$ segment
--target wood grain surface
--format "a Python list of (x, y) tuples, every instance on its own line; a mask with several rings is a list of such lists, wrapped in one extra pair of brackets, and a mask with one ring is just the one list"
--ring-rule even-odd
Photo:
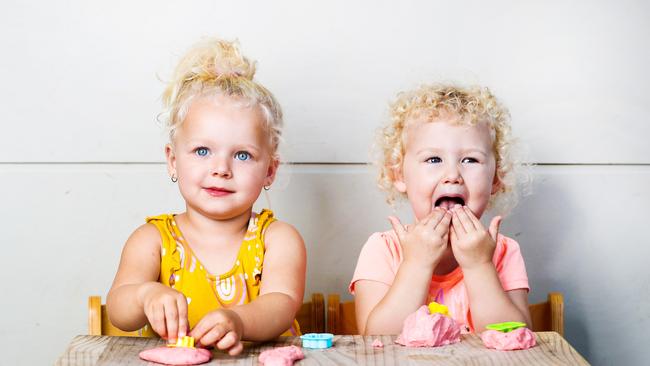
[[(450, 365), (589, 365), (582, 356), (576, 352), (570, 344), (556, 332), (537, 332), (537, 346), (528, 350), (518, 351), (498, 351), (486, 349), (478, 336), (473, 334), (463, 335), (461, 342), (449, 346), (429, 348), (411, 348), (398, 345), (394, 343), (395, 336), (335, 336), (333, 348), (322, 350), (303, 349), (306, 357), (295, 365), (429, 365), (433, 364)], [(138, 353), (143, 350), (163, 345), (164, 341), (159, 339), (143, 338), (79, 335), (73, 339), (66, 350), (56, 362), (56, 366), (107, 365), (156, 365), (139, 359)], [(302, 345), (299, 337), (283, 337), (274, 342), (246, 344), (245, 350), (241, 355), (233, 357), (219, 351), (213, 351), (213, 360), (205, 365), (258, 365), (258, 355), (266, 349), (291, 345)], [(378, 338), (384, 344), (384, 348), (372, 348), (372, 342)]]

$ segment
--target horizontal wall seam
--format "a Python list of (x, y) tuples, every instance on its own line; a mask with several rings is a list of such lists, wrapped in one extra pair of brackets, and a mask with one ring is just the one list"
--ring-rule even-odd
[[(93, 161), (83, 162), (68, 161), (64, 162), (0, 162), (0, 166), (3, 165), (165, 165), (165, 162), (158, 162), (118, 161), (109, 162), (103, 161)], [(650, 163), (531, 163), (535, 166), (628, 166), (632, 167), (637, 166), (650, 166)], [(311, 165), (364, 166), (374, 165), (366, 162), (282, 162), (282, 165), (291, 165), (302, 166)]]

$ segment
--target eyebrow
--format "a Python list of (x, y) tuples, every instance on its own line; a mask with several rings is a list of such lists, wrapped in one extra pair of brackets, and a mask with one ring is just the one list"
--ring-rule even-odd
[(256, 153), (258, 153), (263, 150), (262, 149), (257, 147), (258, 146), (250, 145), (241, 145), (237, 147), (236, 150), (248, 150), (252, 151)]
[[(459, 150), (461, 154), (474, 153), (479, 153), (486, 156), (490, 153), (486, 151), (481, 149), (474, 148), (470, 148), (468, 149), (461, 149)], [(439, 154), (443, 149), (433, 148), (425, 148), (416, 152), (416, 155), (427, 153)]]
[(466, 153), (479, 153), (483, 155), (489, 155), (489, 152), (481, 149), (471, 148), (470, 149), (462, 150), (461, 151), (461, 152)]
[[(240, 144), (238, 145), (232, 145), (234, 146), (234, 150), (252, 150), (256, 152), (258, 152), (262, 150), (261, 148), (255, 145), (247, 144)], [(208, 146), (213, 145), (215, 144), (207, 141), (199, 140), (188, 140), (186, 143), (191, 146)]]

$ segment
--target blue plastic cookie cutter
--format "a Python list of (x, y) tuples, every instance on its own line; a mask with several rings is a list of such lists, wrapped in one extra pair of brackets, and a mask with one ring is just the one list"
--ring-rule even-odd
[(303, 348), (319, 349), (323, 349), (332, 347), (333, 334), (329, 333), (309, 333), (301, 336), (302, 344)]

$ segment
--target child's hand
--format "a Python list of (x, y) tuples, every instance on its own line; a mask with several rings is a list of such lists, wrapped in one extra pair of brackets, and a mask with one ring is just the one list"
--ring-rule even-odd
[(154, 282), (149, 282), (142, 285), (140, 293), (140, 303), (143, 304), (143, 310), (153, 330), (163, 339), (175, 340), (186, 335), (188, 326), (187, 311), (187, 301), (184, 295), (177, 291), (160, 283)]
[(449, 231), (451, 218), (451, 214), (445, 210), (440, 208), (435, 208), (432, 212), (423, 219), (410, 227), (405, 228), (397, 217), (389, 216), (389, 219), (399, 239), (403, 252), (405, 262), (415, 262), (427, 266), (435, 267), (447, 248)]
[(452, 214), (451, 229), (451, 246), (455, 257), (462, 269), (471, 269), (486, 263), (492, 263), (492, 259), (496, 246), (496, 242), (500, 224), (502, 220), (502, 216), (497, 216), (493, 218), (490, 224), (489, 231), (486, 231), (482, 224), (469, 208), (465, 206), (457, 205), (451, 209)]
[(218, 349), (225, 350), (231, 355), (236, 355), (242, 352), (243, 346), (241, 339), (243, 332), (243, 323), (239, 315), (235, 312), (229, 309), (221, 308), (205, 315), (190, 332), (190, 336), (194, 337), (196, 342), (204, 346), (215, 345)]

